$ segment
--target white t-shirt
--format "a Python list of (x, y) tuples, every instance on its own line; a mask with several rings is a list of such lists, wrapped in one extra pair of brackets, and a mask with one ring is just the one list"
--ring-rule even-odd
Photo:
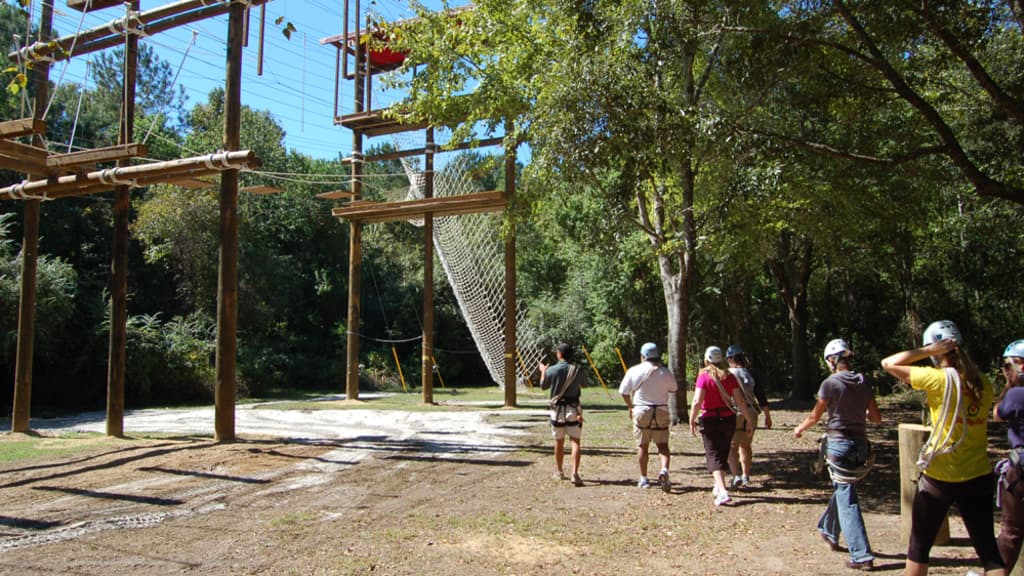
[(740, 385), (747, 403), (755, 414), (759, 414), (761, 410), (759, 403), (755, 394), (755, 388), (756, 384), (752, 375), (748, 369), (744, 367), (732, 367), (728, 369), (736, 378)]
[(619, 388), (620, 394), (632, 397), (633, 406), (668, 406), (670, 395), (677, 391), (677, 386), (675, 378), (671, 371), (661, 364), (644, 361), (628, 369)]

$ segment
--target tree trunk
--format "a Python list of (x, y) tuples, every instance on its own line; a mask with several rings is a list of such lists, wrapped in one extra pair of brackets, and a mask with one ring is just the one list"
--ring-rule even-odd
[(781, 297), (787, 308), (791, 331), (791, 345), (793, 380), (790, 397), (796, 399), (809, 399), (813, 394), (810, 378), (810, 359), (807, 330), (807, 291), (812, 269), (811, 264), (813, 244), (808, 238), (796, 237), (789, 231), (783, 231), (779, 237), (776, 257), (769, 262), (769, 267), (777, 283)]
[(689, 312), (689, 305), (687, 297), (685, 272), (681, 270), (673, 271), (681, 267), (683, 258), (680, 258), (679, 266), (672, 266), (673, 255), (659, 256), (659, 262), (663, 291), (666, 304), (668, 324), (668, 339), (665, 351), (668, 355), (668, 367), (675, 376), (678, 387), (675, 400), (669, 404), (670, 413), (673, 424), (688, 421), (686, 357), (686, 344), (688, 336), (687, 320)]
[[(641, 183), (636, 192), (636, 196), (640, 221), (657, 256), (668, 321), (668, 341), (664, 352), (668, 354), (668, 366), (675, 376), (677, 387), (675, 402), (670, 402), (669, 407), (673, 424), (688, 420), (686, 359), (687, 323), (689, 312), (688, 295), (690, 283), (694, 273), (696, 242), (695, 222), (692, 216), (694, 173), (688, 162), (682, 162), (680, 168), (683, 192), (683, 225), (684, 246), (683, 250), (665, 251), (665, 185), (653, 178), (645, 185)], [(650, 198), (643, 190), (651, 190)]]

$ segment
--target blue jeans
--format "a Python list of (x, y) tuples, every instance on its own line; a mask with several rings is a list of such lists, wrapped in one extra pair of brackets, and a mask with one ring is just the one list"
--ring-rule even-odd
[[(825, 510), (818, 523), (818, 530), (832, 542), (839, 543), (840, 532), (844, 533), (848, 549), (853, 562), (864, 562), (873, 559), (862, 516), (855, 484), (833, 483), (834, 491)], [(838, 439), (828, 438), (827, 451), (828, 458), (843, 467), (851, 469), (860, 467), (868, 460), (869, 444), (866, 439)]]

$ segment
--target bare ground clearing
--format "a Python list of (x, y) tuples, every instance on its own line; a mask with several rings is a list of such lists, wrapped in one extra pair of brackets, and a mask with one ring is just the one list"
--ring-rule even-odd
[[(775, 430), (760, 430), (755, 441), (755, 486), (736, 495), (735, 506), (714, 509), (700, 443), (681, 427), (673, 431), (673, 493), (635, 488), (635, 462), (623, 410), (590, 411), (593, 421), (622, 422), (622, 435), (591, 434), (615, 439), (594, 442), (584, 430), (584, 488), (553, 480), (548, 428), (542, 410), (395, 413), (364, 410), (295, 411), (285, 418), (263, 413), (262, 433), (239, 431), (244, 441), (219, 445), (192, 429), (163, 439), (65, 439), (53, 431), (43, 432), (56, 451), (71, 443), (92, 443), (70, 454), (0, 464), (0, 575), (202, 574), (384, 574), (517, 575), (534, 574), (699, 575), (830, 574), (846, 572), (846, 554), (827, 551), (814, 529), (830, 488), (809, 473), (814, 441), (793, 439), (791, 431), (805, 412), (775, 409)], [(900, 538), (896, 423), (914, 421), (913, 410), (885, 410), (886, 422), (872, 431), (879, 464), (860, 487), (869, 535), (877, 556), (876, 572), (902, 573), (905, 544)], [(935, 549), (932, 574), (961, 574), (978, 565), (959, 519), (951, 520), (952, 545)], [(2, 434), (0, 452), (24, 439), (22, 435)], [(998, 429), (992, 428), (993, 444), (1000, 445)]]

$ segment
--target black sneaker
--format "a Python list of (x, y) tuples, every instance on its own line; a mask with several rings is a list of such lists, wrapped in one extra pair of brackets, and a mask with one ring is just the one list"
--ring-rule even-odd
[(868, 560), (860, 562), (855, 562), (851, 560), (847, 562), (847, 567), (851, 569), (857, 570), (868, 571), (872, 571), (874, 567), (873, 564), (873, 560)]

